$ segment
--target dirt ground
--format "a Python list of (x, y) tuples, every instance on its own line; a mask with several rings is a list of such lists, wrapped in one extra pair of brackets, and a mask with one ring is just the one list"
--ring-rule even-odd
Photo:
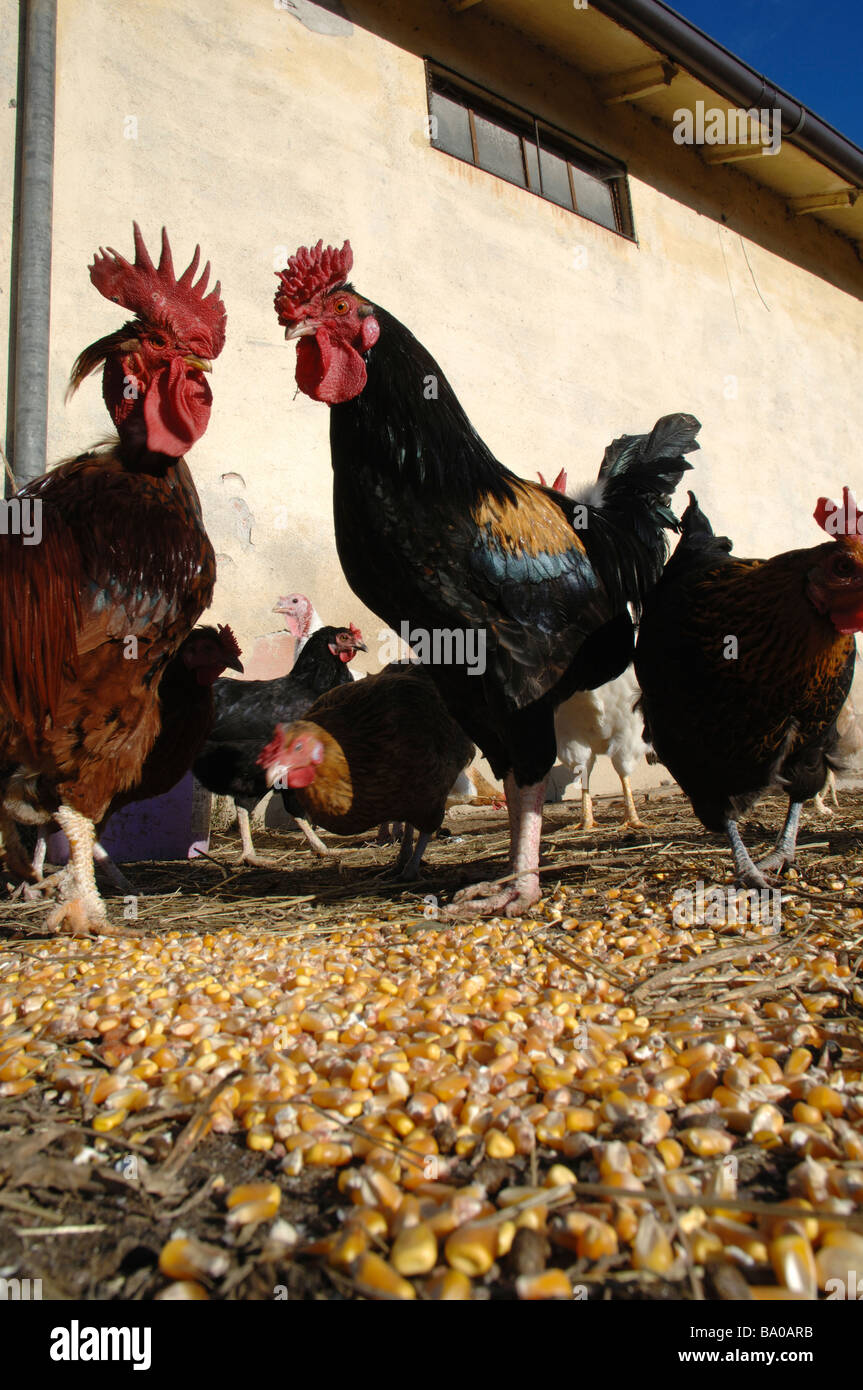
[[(680, 924), (672, 917), (675, 891), (729, 883), (729, 852), (698, 825), (680, 794), (663, 790), (638, 799), (645, 829), (622, 829), (620, 799), (596, 799), (597, 830), (577, 830), (573, 804), (548, 805), (543, 840), (543, 900), (528, 931), (503, 923), (499, 940), (519, 946), (554, 1009), (557, 990), (646, 1029), (674, 1053), (707, 1046), (684, 1085), (664, 1106), (683, 1157), (671, 1170), (691, 1177), (675, 1194), (656, 1170), (655, 1148), (622, 1102), (648, 1093), (633, 1052), (613, 1093), (584, 1071), (535, 1088), (536, 1059), (522, 1069), (536, 1093), (535, 1143), (471, 1142), (457, 1109), (433, 1128), (445, 1188), (479, 1193), (479, 1220), (498, 1220), (501, 1191), (524, 1188), (526, 1212), (543, 1182), (551, 1195), (542, 1221), (521, 1223), (487, 1268), (472, 1271), (468, 1296), (483, 1299), (556, 1296), (525, 1292), (524, 1279), (552, 1270), (592, 1299), (747, 1299), (795, 1278), (781, 1261), (777, 1220), (804, 1197), (818, 1217), (805, 1228), (821, 1260), (815, 1280), (823, 1291), (829, 1218), (863, 1244), (863, 792), (840, 789), (840, 808), (830, 820), (805, 812), (797, 864), (783, 881), (780, 921), (757, 925), (698, 919)], [(434, 1297), (433, 1282), (409, 1276), (413, 1294), (377, 1285), (355, 1262), (333, 1256), (334, 1241), (358, 1197), (344, 1175), (372, 1161), (354, 1126), (350, 1161), (300, 1163), (289, 1140), (295, 1125), (210, 1124), (218, 1093), (251, 1069), (260, 1034), (250, 1029), (237, 1070), (189, 1096), (180, 1065), (116, 1126), (93, 1090), (150, 1053), (135, 1044), (135, 1000), (101, 1027), (102, 994), (58, 1011), (44, 972), (66, 963), (70, 1001), (76, 970), (100, 970), (122, 938), (80, 942), (46, 933), (44, 904), (8, 900), (0, 904), (0, 1277), (42, 1279), (43, 1298), (112, 1300), (174, 1296), (263, 1300)], [(138, 896), (132, 904), (106, 890), (112, 923), (148, 952), (153, 979), (163, 955), (232, 937), (292, 952), (293, 988), (305, 957), (334, 945), (350, 958), (352, 932), (376, 950), (434, 951), (444, 960), (484, 939), (435, 916), (461, 885), (502, 873), (507, 843), (505, 810), (457, 808), (429, 848), (418, 884), (387, 881), (395, 848), (326, 836), (338, 857), (316, 860), (297, 835), (258, 834), (256, 844), (274, 868), (241, 868), (234, 834), (217, 835), (208, 858), (127, 867)], [(770, 1055), (777, 1073), (791, 1079), (808, 1048), (814, 1079), (840, 1098), (793, 1128), (807, 1093), (794, 1079), (764, 1102), (767, 1131), (749, 1132), (731, 1103), (710, 1100), (738, 1058)], [(225, 1199), (241, 1184), (276, 1184), (278, 1214), (231, 1223)], [(599, 1129), (544, 1141), (543, 1120), (601, 1101)], [(769, 848), (783, 817), (780, 799), (762, 802), (743, 830), (747, 843), (760, 852)], [(186, 1274), (159, 1269), (160, 1253), (176, 1234), (205, 1243)], [(458, 1003), (467, 1059), (488, 1030), (489, 1016)], [(587, 1246), (577, 1216), (585, 1211), (620, 1235), (605, 1252)], [(639, 1257), (626, 1218), (649, 1234), (648, 1212), (671, 1253)], [(731, 1138), (711, 1154), (686, 1141), (695, 1125)], [(372, 1232), (371, 1247), (385, 1257), (399, 1224), (388, 1209), (389, 1233)], [(728, 1151), (735, 1157), (733, 1189), (717, 1183), (717, 1166)], [(410, 1186), (427, 1217), (431, 1183)], [(512, 970), (502, 965), (500, 980), (476, 985), (512, 987)], [(710, 1193), (726, 1197), (722, 1211), (703, 1203)], [(393, 1106), (401, 1106), (405, 1084), (392, 1083)], [(326, 1123), (352, 1129), (334, 1107)], [(561, 1163), (577, 1181), (561, 1187)], [(643, 1196), (621, 1201), (620, 1185)], [(649, 951), (639, 934), (651, 927)]]

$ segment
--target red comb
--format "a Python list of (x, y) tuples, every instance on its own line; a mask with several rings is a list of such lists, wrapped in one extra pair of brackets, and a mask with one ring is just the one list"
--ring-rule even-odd
[(112, 248), (99, 249), (90, 268), (90, 280), (103, 296), (134, 312), (141, 320), (170, 328), (191, 349), (199, 348), (210, 358), (217, 356), (224, 346), (226, 314), (218, 280), (209, 295), (204, 295), (210, 272), (210, 263), (206, 263), (197, 284), (192, 284), (200, 262), (200, 247), (196, 246), (192, 260), (178, 280), (175, 274), (171, 250), (166, 230), (162, 228), (162, 244), (159, 265), (155, 266), (147, 250), (138, 224), (134, 222), (135, 263), (131, 263)]
[(359, 641), (363, 641), (361, 630), (352, 623), (349, 626), (349, 630), (352, 636)]
[(217, 624), (217, 630), (221, 644), (226, 653), (239, 661), (242, 653), (234, 633), (229, 625), (225, 625)]
[[(565, 468), (561, 468), (554, 482), (550, 485), (551, 489), (560, 492), (565, 492), (566, 488), (567, 476)], [(543, 486), (548, 486), (542, 473), (538, 471), (538, 476), (540, 481)]]
[(277, 273), (280, 283), (275, 296), (275, 308), (280, 324), (286, 325), (295, 321), (301, 308), (319, 291), (332, 288), (345, 281), (354, 262), (350, 243), (347, 239), (340, 251), (329, 245), (324, 251), (322, 239), (312, 248), (300, 247), (296, 253), (289, 258), (287, 270)]
[(855, 499), (847, 485), (843, 490), (843, 502), (841, 506), (828, 498), (819, 498), (814, 514), (814, 519), (831, 536), (858, 534), (858, 514)]

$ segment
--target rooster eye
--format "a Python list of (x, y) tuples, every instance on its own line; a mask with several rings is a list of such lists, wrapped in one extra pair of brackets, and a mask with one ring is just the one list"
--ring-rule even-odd
[(350, 308), (350, 300), (343, 298), (337, 300), (332, 306), (334, 313), (341, 315), (346, 314)]
[(836, 575), (841, 578), (850, 576), (854, 571), (855, 567), (854, 563), (850, 557), (845, 555), (840, 555), (835, 558), (833, 568)]

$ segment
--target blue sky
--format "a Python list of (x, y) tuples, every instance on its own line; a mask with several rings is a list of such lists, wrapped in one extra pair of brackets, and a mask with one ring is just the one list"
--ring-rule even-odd
[(667, 0), (675, 10), (776, 84), (783, 88), (852, 141), (863, 147), (863, 4), (855, 0), (742, 0)]

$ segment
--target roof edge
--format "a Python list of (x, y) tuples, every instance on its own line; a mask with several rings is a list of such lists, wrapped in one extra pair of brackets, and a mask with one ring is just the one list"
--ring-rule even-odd
[(592, 7), (652, 45), (730, 101), (743, 108), (778, 108), (781, 112), (782, 137), (830, 169), (838, 176), (856, 188), (863, 188), (863, 150), (794, 98), (748, 65), (660, 0), (591, 0)]

